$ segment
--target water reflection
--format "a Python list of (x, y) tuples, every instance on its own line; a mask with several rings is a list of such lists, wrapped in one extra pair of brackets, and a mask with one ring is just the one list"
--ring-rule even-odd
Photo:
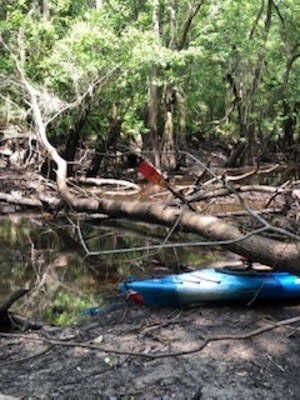
[[(17, 289), (27, 287), (32, 289), (28, 294), (12, 307), (24, 315), (45, 318), (52, 323), (69, 324), (77, 319), (81, 310), (87, 307), (103, 305), (107, 296), (112, 296), (117, 293), (118, 283), (128, 275), (133, 274), (140, 277), (158, 273), (151, 263), (151, 259), (161, 260), (161, 264), (181, 262), (198, 266), (212, 258), (212, 254), (201, 249), (201, 255), (197, 249), (181, 249), (179, 253), (172, 249), (157, 251), (136, 251), (120, 254), (114, 254), (114, 249), (139, 247), (162, 243), (169, 232), (167, 228), (160, 228), (142, 224), (130, 223), (123, 221), (114, 222), (107, 224), (100, 220), (91, 219), (81, 220), (79, 225), (70, 220), (61, 219), (49, 220), (37, 216), (25, 217), (14, 216), (2, 218), (0, 229), (0, 303), (9, 295)], [(83, 239), (86, 246), (92, 251), (109, 250), (109, 255), (87, 257), (83, 247)], [(180, 233), (174, 233), (171, 238), (172, 242), (192, 240), (191, 236)], [(80, 226), (80, 235), (77, 234)]]

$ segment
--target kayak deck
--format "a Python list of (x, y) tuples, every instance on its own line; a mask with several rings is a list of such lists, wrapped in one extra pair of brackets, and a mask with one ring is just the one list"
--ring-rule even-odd
[(300, 277), (283, 272), (258, 272), (251, 270), (214, 269), (210, 268), (177, 275), (169, 275), (158, 279), (133, 280), (127, 281), (120, 284), (120, 288), (121, 292), (140, 296), (138, 302), (153, 306), (172, 306), (185, 305), (204, 302), (227, 301), (243, 300), (249, 301), (259, 299), (285, 299), (300, 298)]

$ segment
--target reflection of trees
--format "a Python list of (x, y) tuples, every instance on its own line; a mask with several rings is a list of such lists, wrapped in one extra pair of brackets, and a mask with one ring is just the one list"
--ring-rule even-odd
[(10, 289), (14, 290), (16, 287), (20, 286), (28, 280), (28, 263), (24, 255), (25, 252), (24, 247), (24, 243), (27, 239), (29, 230), (27, 226), (21, 223), (21, 220), (14, 218), (14, 222), (3, 218), (0, 225), (0, 245), (1, 249), (0, 256), (0, 298), (3, 298), (10, 294)]
[[(27, 219), (23, 218), (13, 222), (8, 219), (3, 220), (0, 230), (0, 246), (4, 249), (0, 256), (0, 264), (5, 267), (0, 268), (0, 284), (8, 289), (3, 293), (3, 297), (13, 292), (17, 288), (31, 287), (30, 293), (17, 304), (19, 312), (27, 314), (44, 315), (45, 311), (50, 315), (53, 309), (60, 309), (72, 314), (75, 308), (88, 306), (101, 303), (103, 294), (115, 293), (119, 281), (130, 272), (139, 273), (141, 266), (147, 268), (150, 259), (154, 254), (148, 251), (124, 254), (110, 254), (103, 256), (87, 256), (82, 247), (78, 234), (77, 228), (67, 221), (62, 219), (47, 221), (33, 218)], [(167, 227), (150, 227), (146, 224), (136, 224), (123, 221), (97, 226), (82, 222), (81, 229), (86, 241), (91, 248), (106, 250), (125, 248), (132, 248), (138, 245), (150, 245), (154, 243), (160, 243), (166, 235)], [(163, 251), (160, 255), (164, 260), (174, 260), (175, 254), (171, 249)], [(194, 253), (181, 253), (181, 261), (190, 262), (188, 257), (194, 257)], [(197, 253), (198, 262), (202, 260)], [(177, 241), (176, 234), (172, 240)]]
[[(87, 226), (81, 223), (80, 228), (82, 237), (81, 244), (82, 249), (82, 239), (92, 253), (105, 252), (107, 253), (101, 257), (105, 257), (107, 262), (114, 264), (113, 259), (121, 261), (123, 265), (127, 262), (130, 265), (147, 265), (152, 257), (163, 259), (164, 263), (174, 263), (174, 259), (178, 262), (182, 262), (200, 266), (205, 261), (213, 256), (207, 256), (207, 250), (205, 249), (200, 253), (186, 248), (180, 250), (180, 254), (173, 248), (162, 248), (158, 250), (151, 250), (152, 245), (160, 245), (165, 242), (167, 237), (167, 242), (174, 244), (195, 240), (195, 235), (181, 232), (180, 229), (172, 231), (172, 235), (170, 235), (170, 228), (157, 225), (152, 225), (140, 222), (135, 222), (123, 220), (118, 220), (109, 222), (105, 221), (99, 226)], [(129, 249), (129, 253), (116, 254), (123, 249)], [(131, 251), (140, 246), (146, 248), (141, 251)], [(113, 250), (117, 250), (114, 255)]]
[(73, 250), (81, 248), (78, 244), (74, 248), (75, 243), (71, 241), (71, 236), (65, 232), (63, 241), (57, 226), (41, 225), (41, 220), (26, 219), (11, 221), (7, 219), (3, 221), (0, 230), (0, 246), (6, 250), (1, 252), (0, 259), (1, 264), (0, 275), (1, 286), (7, 288), (2, 291), (3, 298), (18, 287), (30, 286), (32, 288), (29, 294), (20, 304), (21, 311), (26, 313), (43, 314), (45, 309), (51, 307), (57, 295), (61, 293), (70, 298), (70, 303), (75, 298), (89, 298), (94, 288), (98, 288), (98, 283), (93, 275), (87, 274), (86, 265), (79, 252)]
[(62, 225), (61, 220), (56, 224), (47, 224), (47, 235), (50, 240), (46, 240), (42, 243), (38, 240), (39, 248), (35, 247), (35, 243), (32, 244), (31, 260), (35, 278), (32, 291), (26, 303), (26, 309), (30, 310), (38, 304), (38, 314), (42, 314), (44, 310), (48, 309), (47, 313), (49, 317), (49, 309), (55, 310), (59, 309), (60, 313), (65, 312), (70, 318), (65, 320), (69, 323), (72, 314), (76, 305), (84, 307), (86, 300), (88, 304), (95, 301), (92, 296), (97, 294), (99, 286), (99, 277), (90, 266), (92, 260), (84, 260), (84, 255), (81, 250), (79, 245), (71, 234), (72, 227)]

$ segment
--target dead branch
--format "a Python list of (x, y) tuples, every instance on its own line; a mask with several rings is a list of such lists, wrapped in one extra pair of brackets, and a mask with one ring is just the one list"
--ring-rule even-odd
[(29, 289), (19, 289), (12, 294), (0, 307), (0, 329), (9, 330), (13, 328), (32, 329), (39, 329), (41, 326), (13, 312), (8, 311), (13, 304), (27, 293), (29, 292)]
[(101, 189), (104, 193), (109, 195), (113, 194), (124, 195), (130, 195), (139, 193), (141, 191), (141, 187), (134, 183), (124, 180), (111, 179), (97, 178), (93, 178), (89, 177), (87, 178), (81, 177), (74, 180), (72, 178), (70, 181), (74, 181), (77, 183), (87, 185), (92, 185), (97, 187), (106, 186), (115, 186), (117, 190), (107, 190)]
[(233, 186), (229, 188), (224, 187), (218, 188), (214, 188), (213, 190), (205, 191), (202, 188), (202, 192), (188, 196), (187, 195), (187, 200), (190, 202), (202, 201), (207, 200), (218, 197), (224, 197), (228, 196), (233, 195), (233, 190), (239, 193), (253, 192), (273, 194), (277, 196), (278, 195), (287, 193), (288, 189), (261, 185), (246, 185), (244, 186)]
[(0, 306), (0, 319), (3, 313), (7, 313), (9, 309), (15, 302), (26, 294), (29, 290), (30, 289), (20, 289), (16, 291)]
[(31, 208), (32, 207), (38, 209), (42, 209), (43, 207), (43, 203), (37, 199), (33, 199), (25, 197), (18, 193), (12, 194), (0, 193), (0, 201), (4, 201), (10, 204), (19, 205), (27, 208)]
[[(249, 217), (249, 213), (245, 210), (240, 210), (238, 211), (229, 211), (221, 213), (218, 213), (214, 214), (214, 216), (219, 218), (238, 217)], [(256, 214), (261, 215), (275, 215), (277, 214), (282, 215), (283, 211), (283, 209), (281, 208), (265, 208), (261, 210), (256, 210)]]

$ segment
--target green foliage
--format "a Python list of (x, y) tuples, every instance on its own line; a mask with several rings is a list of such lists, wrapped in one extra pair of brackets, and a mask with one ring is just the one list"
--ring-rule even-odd
[[(44, 316), (48, 322), (52, 323), (58, 326), (68, 326), (72, 325), (76, 323), (80, 320), (81, 316), (80, 315), (83, 310), (90, 307), (93, 302), (92, 298), (83, 298), (82, 296), (68, 293), (62, 290), (57, 292), (54, 298), (52, 299), (51, 306), (46, 309)], [(95, 306), (99, 307), (99, 303)]]
[[(45, 21), (42, 8), (24, 0), (5, 3), (0, 12), (0, 32), (4, 41), (17, 56), (21, 45), (26, 55), (25, 70), (37, 90), (68, 103), (73, 101), (84, 92), (92, 81), (118, 68), (94, 95), (92, 117), (94, 126), (99, 128), (98, 135), (104, 135), (108, 125), (108, 117), (112, 104), (118, 103), (120, 114), (126, 113), (124, 129), (148, 133), (146, 113), (148, 102), (149, 76), (154, 65), (158, 71), (155, 81), (162, 95), (165, 84), (170, 82), (185, 95), (188, 131), (213, 131), (216, 122), (223, 119), (235, 97), (226, 77), (229, 73), (233, 76), (248, 126), (255, 123), (258, 132), (281, 131), (284, 116), (281, 107), (283, 99), (290, 102), (292, 106), (298, 102), (300, 85), (298, 73), (300, 58), (295, 60), (282, 94), (280, 89), (287, 72), (288, 60), (300, 50), (298, 45), (300, 17), (300, 9), (295, 0), (278, 1), (273, 7), (270, 34), (265, 34), (266, 4), (260, 15), (261, 1), (231, 0), (205, 2), (193, 21), (182, 49), (176, 47), (180, 43), (191, 5), (187, 0), (178, 3), (176, 9), (176, 29), (175, 48), (169, 48), (170, 32), (170, 1), (160, 0), (160, 38), (153, 34), (153, 2), (149, 0), (134, 2), (130, 0), (116, 0), (104, 1), (101, 10), (96, 10), (93, 1), (49, 0), (50, 19)], [(0, 107), (0, 119), (14, 118), (19, 122), (25, 118), (26, 107), (17, 85), (11, 83), (17, 81), (16, 69), (9, 52), (1, 47), (0, 76), (8, 78), (10, 83), (1, 85), (2, 98), (6, 99)], [(219, 132), (232, 131), (238, 138), (241, 134), (239, 117), (236, 106), (229, 119), (219, 124)], [(77, 112), (62, 115), (56, 126), (58, 134), (63, 133), (73, 125), (77, 117)], [(258, 66), (260, 67), (257, 85), (253, 88)], [(85, 135), (91, 135), (95, 132), (86, 128)], [(164, 109), (160, 103), (161, 115)]]

